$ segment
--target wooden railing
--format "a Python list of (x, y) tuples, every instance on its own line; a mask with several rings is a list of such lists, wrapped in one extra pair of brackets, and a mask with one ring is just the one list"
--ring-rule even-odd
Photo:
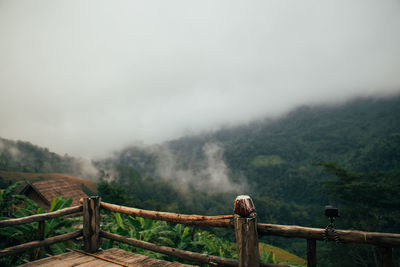
[(16, 226), (28, 223), (37, 222), (39, 223), (39, 227), (38, 238), (39, 240), (26, 243), (0, 250), (0, 257), (3, 257), (24, 252), (27, 250), (49, 246), (54, 244), (71, 240), (83, 235), (82, 234), (82, 230), (79, 230), (72, 232), (60, 235), (46, 239), (44, 239), (44, 221), (50, 219), (56, 218), (68, 215), (77, 214), (83, 211), (83, 207), (81, 206), (72, 207), (63, 209), (52, 212), (19, 218), (4, 220), (0, 221), (0, 228), (5, 227), (12, 226)]
[[(290, 266), (286, 265), (259, 263), (258, 246), (258, 235), (269, 235), (293, 238), (302, 238), (307, 240), (307, 266), (317, 266), (316, 253), (316, 240), (323, 240), (325, 229), (304, 227), (257, 223), (254, 205), (251, 199), (246, 196), (239, 196), (234, 203), (234, 215), (214, 216), (189, 215), (145, 210), (127, 207), (101, 202), (99, 197), (86, 198), (81, 200), (82, 206), (71, 207), (53, 212), (14, 219), (0, 221), (0, 227), (14, 226), (34, 222), (39, 222), (39, 240), (26, 243), (0, 250), (0, 257), (21, 253), (27, 250), (48, 246), (57, 243), (75, 239), (83, 236), (83, 249), (88, 252), (97, 252), (100, 247), (100, 239), (104, 238), (128, 244), (137, 247), (190, 261), (199, 263), (222, 266)], [(159, 246), (151, 243), (110, 233), (100, 230), (100, 208), (106, 210), (145, 218), (189, 225), (213, 227), (233, 228), (235, 232), (238, 252), (238, 260), (191, 252), (163, 246)], [(392, 247), (400, 247), (400, 234), (382, 233), (375, 233), (347, 230), (337, 230), (341, 243), (356, 243), (374, 245), (380, 247), (381, 257), (381, 266), (388, 267), (394, 267), (392, 252)], [(44, 220), (83, 212), (83, 229), (57, 236), (44, 239)], [(327, 239), (333, 242), (334, 238), (332, 233), (328, 233)]]

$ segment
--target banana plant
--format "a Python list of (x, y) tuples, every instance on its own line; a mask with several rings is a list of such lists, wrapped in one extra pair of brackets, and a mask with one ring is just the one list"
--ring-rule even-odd
[(260, 254), (260, 259), (262, 262), (267, 263), (277, 264), (279, 262), (276, 259), (275, 255), (272, 251), (270, 252), (269, 252), (263, 247)]
[[(102, 213), (102, 230), (128, 237), (160, 245), (167, 246), (190, 251), (231, 258), (237, 258), (236, 245), (233, 243), (215, 236), (207, 231), (196, 231), (194, 228), (179, 224), (173, 226), (163, 221), (152, 220), (139, 217), (134, 217), (116, 213)], [(113, 247), (118, 247), (130, 251), (158, 258), (176, 260), (168, 256), (134, 247), (125, 244), (119, 243), (106, 239), (102, 246), (104, 250)]]
[(236, 247), (235, 243), (233, 243), (218, 237), (206, 231), (199, 231), (194, 234), (194, 239), (190, 244), (195, 247), (202, 253), (218, 256), (230, 258), (237, 258), (237, 254)]
[[(108, 232), (115, 233), (124, 236), (136, 239), (161, 245), (173, 245), (173, 241), (169, 238), (172, 236), (170, 228), (167, 223), (160, 221), (156, 221), (142, 218), (123, 215), (116, 213), (113, 214), (107, 213), (101, 216), (104, 222), (102, 225), (102, 229)], [(139, 248), (135, 248), (126, 244), (116, 243), (110, 240), (104, 240), (102, 247), (104, 250), (113, 247), (118, 247), (125, 250), (147, 255), (158, 258), (164, 258), (165, 256), (161, 254), (148, 251)]]
[(173, 229), (175, 245), (178, 249), (187, 250), (190, 245), (191, 241), (192, 243), (190, 232), (191, 232), (190, 228), (181, 224), (177, 224)]

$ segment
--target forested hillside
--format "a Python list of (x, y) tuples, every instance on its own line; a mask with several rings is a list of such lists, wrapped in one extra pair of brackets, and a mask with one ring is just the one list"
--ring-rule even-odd
[[(95, 165), (99, 171), (99, 193), (105, 201), (148, 209), (215, 215), (232, 212), (232, 202), (237, 194), (250, 194), (254, 199), (260, 221), (267, 223), (290, 224), (318, 227), (325, 227), (328, 222), (323, 213), (324, 205), (331, 204), (338, 206), (342, 217), (337, 220), (337, 228), (371, 231), (396, 232), (400, 227), (400, 206), (398, 195), (400, 188), (400, 96), (391, 98), (373, 99), (360, 99), (334, 106), (303, 106), (280, 118), (260, 120), (236, 127), (229, 127), (213, 132), (189, 136), (152, 146), (131, 146), (115, 153), (112, 157), (96, 161)], [(35, 172), (57, 172), (75, 174), (83, 171), (80, 161), (67, 155), (61, 156), (25, 142), (0, 139), (0, 170)], [(340, 246), (333, 247), (326, 244), (319, 249), (320, 262), (327, 266), (334, 266), (335, 257), (341, 257), (343, 266), (354, 266), (354, 258), (363, 259), (356, 265), (365, 266), (375, 266), (377, 251), (356, 247)], [(277, 245), (304, 257), (304, 241), (268, 238), (263, 241)], [(227, 232), (221, 232), (227, 238), (233, 238)]]
[[(130, 188), (127, 176), (103, 173), (103, 178), (112, 180), (112, 184), (142, 202), (139, 191), (144, 188), (147, 194), (154, 192), (153, 203), (175, 203), (169, 209), (218, 214), (228, 210), (231, 206), (221, 203), (230, 203), (236, 193), (250, 194), (254, 198), (260, 220), (267, 223), (296, 224), (325, 228), (327, 221), (323, 214), (324, 206), (328, 204), (338, 205), (343, 217), (337, 221), (338, 228), (357, 229), (368, 231), (394, 231), (400, 227), (398, 222), (400, 218), (397, 192), (400, 192), (400, 97), (382, 99), (359, 99), (341, 105), (301, 107), (281, 118), (273, 120), (261, 120), (237, 127), (219, 130), (215, 132), (185, 137), (155, 146), (130, 147), (116, 153), (114, 157), (103, 161), (98, 166), (117, 166), (125, 170), (139, 170), (143, 177), (135, 179), (143, 184), (150, 183), (145, 187)], [(340, 255), (344, 266), (354, 266), (354, 258), (361, 258), (359, 266), (374, 266), (377, 258), (376, 250), (368, 251), (363, 248), (342, 246), (338, 248), (323, 246), (319, 253), (320, 261), (327, 266), (334, 266), (335, 258)], [(267, 239), (271, 243), (284, 247), (301, 255), (305, 245), (300, 241), (291, 243), (284, 239)], [(214, 174), (224, 179), (227, 175), (230, 181), (219, 184), (228, 186), (231, 190), (218, 190)], [(152, 181), (172, 182), (168, 186), (152, 187)], [(181, 182), (186, 174), (187, 184)], [(209, 186), (201, 186), (200, 182)], [(158, 195), (164, 195), (162, 200)]]
[[(186, 137), (168, 142), (163, 145), (150, 147), (131, 147), (117, 153), (115, 157), (105, 162), (134, 168), (143, 174), (160, 177), (174, 181), (174, 177), (167, 177), (182, 171), (191, 170), (190, 175), (208, 167), (207, 156), (205, 149), (206, 144), (216, 144), (222, 155), (219, 159), (225, 163), (231, 182), (244, 182), (249, 185), (245, 191), (257, 196), (278, 199), (288, 203), (324, 205), (328, 199), (320, 193), (321, 182), (332, 177), (313, 164), (320, 161), (335, 162), (345, 169), (357, 172), (386, 171), (400, 168), (400, 97), (389, 99), (360, 99), (341, 105), (328, 107), (324, 106), (304, 107), (297, 109), (280, 119), (259, 121), (235, 128), (229, 128), (206, 134)], [(165, 163), (164, 157), (172, 158), (170, 162)], [(171, 173), (171, 168), (176, 171)]]
[(80, 158), (73, 157), (66, 154), (62, 156), (50, 151), (48, 148), (43, 148), (26, 141), (16, 141), (5, 139), (0, 137), (0, 170), (9, 171), (14, 171), (36, 173), (61, 173), (88, 178), (97, 178), (97, 170), (92, 165), (90, 161)]

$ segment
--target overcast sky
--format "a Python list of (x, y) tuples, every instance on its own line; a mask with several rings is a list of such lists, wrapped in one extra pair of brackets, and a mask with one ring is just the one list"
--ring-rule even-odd
[(400, 0), (316, 0), (236, 1), (232, 0), (192, 1), (151, 1), (19, 0), (0, 0), (0, 137), (26, 140), (57, 152), (83, 156), (103, 155), (125, 145), (140, 141), (148, 144), (227, 125), (237, 124), (266, 116), (278, 116), (299, 105), (341, 101), (359, 96), (388, 95), (400, 92)]

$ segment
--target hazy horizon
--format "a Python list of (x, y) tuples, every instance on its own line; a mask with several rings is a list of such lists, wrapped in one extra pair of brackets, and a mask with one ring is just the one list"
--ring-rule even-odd
[(323, 2), (314, 0), (298, 1), (201, 1), (197, 2), (177, 1), (64, 1), (2, 1), (0, 3), (0, 106), (0, 136), (9, 139), (29, 141), (61, 154), (88, 157), (103, 156), (112, 151), (137, 142), (151, 144), (177, 138), (188, 133), (197, 133), (268, 117), (272, 118), (280, 116), (299, 106), (308, 105), (341, 103), (358, 97), (380, 97), (400, 94), (400, 1), (383, 1), (368, 0)]

